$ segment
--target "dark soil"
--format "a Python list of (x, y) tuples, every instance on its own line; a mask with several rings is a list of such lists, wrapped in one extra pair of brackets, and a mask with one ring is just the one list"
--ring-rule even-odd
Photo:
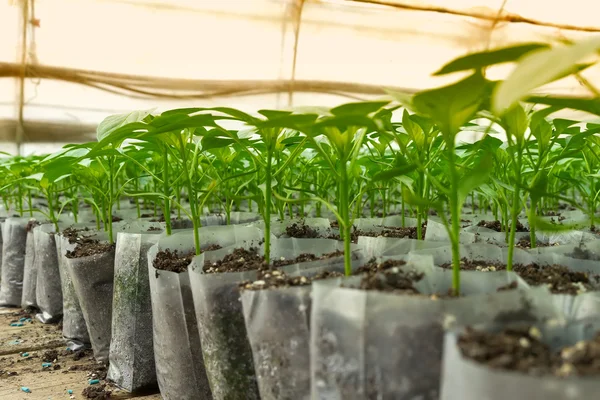
[(141, 214), (140, 217), (143, 218), (150, 218), (154, 217), (154, 214), (144, 213), (146, 214)]
[(458, 345), (463, 355), (492, 369), (508, 370), (536, 376), (547, 375), (553, 375), (557, 377), (584, 376), (595, 376), (600, 375), (600, 333), (593, 340), (579, 342), (573, 346), (564, 348), (558, 352), (554, 352), (544, 343), (539, 329), (530, 326), (511, 327), (497, 333), (493, 333), (478, 331), (468, 328), (464, 334), (459, 337)]
[(44, 352), (42, 356), (42, 360), (43, 362), (52, 363), (58, 360), (58, 355), (59, 357), (58, 351), (54, 350), (49, 350), (45, 352)]
[(35, 226), (37, 226), (41, 224), (39, 221), (33, 220), (29, 220), (26, 226), (26, 232), (31, 232)]
[(600, 261), (600, 256), (599, 256), (592, 252), (587, 249), (583, 249), (579, 247), (575, 247), (577, 248), (574, 248), (573, 253), (567, 254), (566, 255), (573, 258), (585, 260), (589, 260)]
[(151, 227), (146, 230), (150, 232), (155, 231), (161, 231), (163, 230), (159, 227)]
[(229, 254), (222, 259), (214, 262), (206, 262), (203, 268), (204, 273), (242, 272), (254, 270), (258, 270), (265, 267), (264, 257), (259, 255), (256, 248), (251, 248), (247, 250), (243, 248), (238, 248), (233, 251), (233, 253)]
[(422, 279), (424, 274), (411, 271), (405, 271), (399, 270), (392, 273), (388, 272), (380, 273), (368, 273), (363, 276), (359, 288), (365, 290), (373, 290), (398, 294), (403, 295), (422, 295), (414, 286), (414, 283)]
[[(153, 267), (157, 269), (179, 273), (187, 271), (188, 267), (195, 255), (195, 252), (189, 252), (185, 254), (180, 254), (177, 250), (171, 251), (169, 248), (158, 252), (153, 262)], [(202, 252), (217, 250), (223, 248), (219, 245), (213, 244), (205, 248), (204, 248)]]
[(320, 256), (315, 255), (310, 253), (305, 253), (301, 254), (295, 258), (291, 259), (275, 260), (271, 261), (270, 266), (274, 268), (277, 268), (285, 266), (304, 262), (308, 262), (327, 259), (336, 257), (343, 256), (344, 252), (340, 250), (333, 252), (324, 254)]
[(381, 263), (377, 263), (376, 258), (372, 258), (367, 264), (365, 264), (355, 270), (354, 275), (358, 275), (364, 273), (374, 273), (384, 271), (394, 267), (402, 266), (406, 264), (406, 262), (402, 260), (387, 260)]
[(102, 254), (111, 251), (115, 249), (115, 244), (113, 243), (103, 242), (81, 234), (81, 231), (71, 228), (67, 228), (62, 233), (68, 240), (70, 244), (77, 243), (77, 245), (74, 250), (66, 252), (66, 258), (78, 258)]
[[(356, 236), (382, 237), (402, 238), (417, 239), (417, 227), (386, 227), (380, 232), (374, 232), (356, 231)], [(422, 231), (422, 238), (426, 237), (425, 236), (426, 230), (426, 224), (423, 224)]]
[[(530, 249), (531, 247), (531, 243), (530, 238), (522, 238), (515, 244), (515, 248), (516, 247), (524, 249)], [(536, 241), (536, 247), (549, 247), (552, 246), (548, 243), (547, 243)]]
[(118, 222), (124, 220), (120, 217), (116, 216), (112, 216), (112, 222)]
[[(493, 230), (497, 232), (505, 232), (503, 231), (501, 222), (499, 220), (491, 221), (486, 221), (482, 220), (476, 225), (478, 226), (487, 228)], [(523, 224), (517, 221), (516, 232), (528, 232), (530, 231), (526, 228), (525, 228)]]
[(286, 275), (285, 272), (278, 270), (267, 270), (263, 271), (259, 271), (258, 278), (255, 282), (247, 281), (239, 283), (240, 289), (247, 290), (260, 290), (272, 288), (306, 286), (310, 285), (314, 281), (344, 276), (342, 273), (333, 271), (324, 271), (312, 276), (297, 276), (291, 277)]
[(156, 254), (156, 257), (153, 261), (153, 267), (157, 269), (179, 273), (187, 271), (188, 267), (192, 260), (195, 255), (195, 252), (190, 252), (185, 254), (181, 254), (176, 250), (172, 251), (168, 249), (164, 249), (166, 250), (160, 251)]
[(285, 232), (287, 236), (295, 238), (315, 238), (319, 237), (318, 232), (314, 229), (304, 224), (304, 222), (299, 223), (294, 223), (286, 228)]
[(107, 389), (107, 384), (97, 384), (95, 385), (91, 385), (87, 387), (82, 391), (82, 395), (86, 398), (90, 399), (101, 400), (109, 399), (111, 396), (111, 391)]
[[(557, 294), (568, 294), (575, 295), (583, 291), (591, 291), (596, 290), (588, 273), (570, 271), (567, 267), (559, 265), (541, 266), (537, 264), (523, 265), (517, 264), (513, 266), (513, 270), (531, 286), (548, 285), (551, 292)], [(463, 259), (461, 262), (461, 269), (465, 270), (480, 271), (484, 272), (506, 270), (506, 265), (467, 260)], [(448, 263), (440, 266), (443, 268), (451, 269), (452, 265)], [(600, 280), (600, 276), (594, 274), (596, 281)]]

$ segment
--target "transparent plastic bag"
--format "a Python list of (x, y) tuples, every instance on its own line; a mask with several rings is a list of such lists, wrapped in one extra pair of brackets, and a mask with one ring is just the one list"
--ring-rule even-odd
[[(191, 230), (173, 233), (170, 237), (163, 234), (156, 245), (151, 247), (148, 253), (148, 265), (152, 303), (154, 348), (157, 379), (161, 394), (165, 400), (191, 400), (212, 398), (210, 387), (206, 372), (190, 281), (190, 272), (175, 273), (154, 268), (153, 262), (158, 252), (166, 249), (175, 250), (185, 253), (194, 251), (194, 236)], [(199, 228), (202, 247), (216, 244), (227, 247), (242, 241), (247, 238), (258, 240), (264, 236), (258, 228), (233, 225), (231, 226), (216, 226)]]
[(2, 252), (3, 254), (0, 287), (0, 306), (20, 306), (22, 297), (25, 258), (26, 252), (27, 232), (26, 228), (30, 218), (7, 218), (3, 225), (3, 245)]
[[(589, 378), (583, 378), (573, 377), (564, 379), (552, 376), (533, 376), (511, 371), (493, 369), (464, 358), (457, 345), (457, 332), (447, 332), (444, 339), (443, 374), (441, 393), (441, 400), (503, 400), (508, 399), (521, 400), (538, 399), (553, 400), (576, 399), (595, 399), (600, 389), (600, 382), (597, 377)], [(538, 325), (545, 341), (554, 349), (559, 349), (566, 345), (572, 345), (581, 340), (588, 340), (593, 338), (600, 328), (600, 322), (596, 320), (586, 320), (565, 324), (552, 324)]]
[(152, 334), (152, 312), (150, 290), (148, 274), (148, 251), (152, 245), (157, 243), (160, 231), (147, 231), (151, 227), (157, 227), (158, 223), (147, 223), (140, 226), (140, 233), (118, 232), (116, 241), (114, 275), (114, 289), (112, 303), (112, 328), (109, 357), (110, 361), (107, 378), (125, 390), (132, 392), (157, 385)]
[[(496, 292), (498, 287), (517, 280), (519, 288), (528, 288), (515, 274), (506, 272), (479, 273), (467, 271), (462, 274), (461, 287), (465, 298), (432, 300), (428, 297), (400, 295), (353, 289), (345, 286), (357, 284), (361, 277), (326, 280), (313, 283), (313, 308), (311, 320), (311, 392), (314, 399), (354, 399), (375, 398), (407, 400), (420, 399), (437, 399), (439, 395), (443, 338), (444, 329), (460, 324), (473, 323), (505, 318), (529, 320), (540, 314), (549, 318), (557, 318), (561, 315), (553, 306), (546, 289), (536, 289)], [(433, 265), (431, 257), (413, 257), (404, 268), (413, 268), (426, 275), (414, 285), (423, 294), (446, 293), (451, 286), (451, 275)], [(540, 310), (535, 315), (531, 310)]]
[(35, 316), (41, 323), (54, 323), (59, 321), (63, 315), (63, 296), (60, 275), (59, 260), (54, 225), (50, 224), (44, 224), (33, 229), (33, 233), (36, 252), (34, 263), (37, 271), (36, 301), (41, 312)]
[(25, 257), (24, 259), (23, 282), (23, 287), (21, 301), (21, 307), (25, 309), (29, 307), (37, 308), (36, 296), (37, 276), (37, 265), (35, 262), (35, 247), (33, 230), (31, 230), (27, 233)]

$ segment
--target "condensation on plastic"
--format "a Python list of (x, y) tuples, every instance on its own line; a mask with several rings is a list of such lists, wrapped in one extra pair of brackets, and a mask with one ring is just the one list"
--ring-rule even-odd
[[(108, 361), (111, 332), (111, 322), (113, 290), (115, 251), (112, 247), (109, 251), (84, 257), (65, 259), (66, 265), (74, 286), (89, 334), (94, 356), (97, 361)], [(102, 242), (107, 240), (107, 234), (102, 232), (90, 236)]]
[(7, 218), (3, 225), (3, 245), (2, 252), (3, 254), (0, 287), (0, 306), (21, 306), (23, 282), (27, 235), (26, 227), (30, 218)]
[(139, 233), (119, 232), (116, 241), (114, 275), (114, 290), (112, 304), (112, 329), (109, 358), (110, 363), (107, 378), (122, 388), (131, 392), (156, 385), (156, 373), (152, 335), (152, 311), (148, 271), (148, 249), (159, 241), (159, 233), (147, 230), (152, 226), (158, 226), (158, 222), (141, 224)]
[[(311, 286), (291, 287), (271, 288), (257, 291), (251, 290), (242, 291), (241, 297), (247, 334), (251, 346), (260, 395), (262, 400), (301, 400), (310, 398), (310, 338)], [(307, 264), (297, 264), (298, 270), (294, 272), (288, 271), (287, 276), (310, 276), (325, 271), (344, 272), (343, 261), (337, 260), (326, 265), (305, 269)], [(364, 264), (364, 257), (352, 261), (354, 268)], [(287, 271), (293, 266), (286, 266)]]
[[(522, 400), (535, 399), (556, 400), (595, 399), (600, 391), (600, 382), (596, 379), (575, 377), (565, 378), (560, 378), (553, 376), (533, 376), (512, 371), (493, 369), (463, 357), (457, 345), (458, 332), (447, 332), (444, 339), (443, 374), (441, 390), (441, 400), (502, 400), (509, 399)], [(570, 346), (581, 340), (590, 340), (600, 331), (600, 321), (594, 320), (586, 320), (566, 324), (544, 324), (538, 325), (544, 341), (553, 349), (557, 351), (564, 346)]]
[(63, 298), (60, 275), (59, 260), (54, 225), (50, 224), (43, 224), (33, 229), (34, 242), (36, 255), (34, 261), (37, 272), (36, 301), (40, 310), (36, 317), (41, 323), (56, 323), (63, 315)]
[(33, 229), (32, 231), (27, 232), (25, 258), (24, 258), (23, 281), (21, 304), (21, 308), (33, 307), (37, 307), (36, 298), (37, 274), (37, 266), (35, 263), (35, 250)]
[[(485, 273), (466, 271), (461, 274), (461, 288), (466, 297), (455, 299), (442, 299), (435, 301), (427, 297), (397, 295), (342, 287), (358, 283), (360, 277), (327, 280), (313, 283), (313, 307), (311, 321), (311, 393), (313, 398), (326, 399), (353, 399), (376, 398), (407, 400), (420, 399), (438, 399), (441, 370), (441, 359), (444, 329), (457, 325), (478, 323), (496, 320), (535, 320), (536, 315), (558, 319), (562, 316), (553, 306), (546, 289), (533, 289), (496, 292), (499, 286), (515, 281), (519, 282), (519, 288), (528, 288), (515, 274), (507, 272)], [(446, 293), (451, 286), (452, 276), (434, 265), (432, 257), (412, 255), (404, 268), (413, 268), (425, 273), (425, 277), (414, 285), (424, 294)], [(539, 310), (534, 316), (531, 310)]]
[[(148, 254), (148, 269), (152, 302), (153, 324), (153, 337), (157, 379), (161, 394), (165, 400), (182, 400), (211, 399), (212, 395), (203, 360), (203, 350), (201, 345), (190, 281), (189, 271), (178, 273), (154, 269), (153, 262), (157, 253), (162, 250), (168, 249), (186, 253), (194, 250), (194, 238), (191, 229), (167, 236), (163, 234), (156, 245), (151, 247)], [(226, 247), (239, 242), (248, 237), (262, 238), (262, 232), (256, 228), (233, 225), (231, 226), (216, 226), (199, 228), (202, 248), (215, 244)]]

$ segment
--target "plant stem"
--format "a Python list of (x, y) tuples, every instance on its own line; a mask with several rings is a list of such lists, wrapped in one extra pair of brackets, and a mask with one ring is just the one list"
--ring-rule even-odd
[(339, 225), (343, 230), (344, 254), (344, 268), (346, 276), (350, 276), (352, 272), (351, 259), (351, 230), (349, 214), (349, 201), (348, 197), (349, 187), (348, 177), (346, 163), (346, 159), (340, 159), (340, 184), (339, 188), (340, 200), (339, 204), (340, 210), (340, 215), (344, 221), (339, 221)]
[(165, 195), (164, 204), (164, 212), (166, 228), (166, 234), (170, 236), (172, 231), (171, 226), (171, 207), (169, 195), (170, 191), (169, 180), (169, 171), (168, 152), (165, 146), (163, 157), (163, 191)]
[(451, 188), (449, 198), (451, 217), (451, 234), (450, 234), (452, 254), (452, 265), (453, 269), (452, 278), (452, 284), (453, 294), (457, 296), (460, 294), (460, 227), (461, 211), (458, 198), (459, 178), (456, 168), (455, 157), (454, 137), (451, 137), (447, 142), (448, 157), (450, 165)]
[(265, 262), (268, 266), (270, 263), (270, 243), (271, 239), (270, 235), (271, 219), (271, 212), (272, 190), (271, 183), (272, 185), (272, 151), (269, 145), (267, 152), (267, 162), (265, 174), (265, 194), (264, 217), (265, 227), (264, 246)]

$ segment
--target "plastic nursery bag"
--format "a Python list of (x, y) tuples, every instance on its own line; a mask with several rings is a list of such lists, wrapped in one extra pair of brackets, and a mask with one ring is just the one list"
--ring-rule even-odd
[[(506, 272), (485, 273), (467, 271), (462, 274), (462, 298), (432, 300), (427, 296), (400, 295), (353, 289), (345, 286), (357, 284), (361, 278), (356, 277), (313, 282), (313, 306), (311, 322), (311, 354), (312, 398), (333, 399), (353, 399), (376, 398), (405, 400), (424, 399), (438, 399), (444, 328), (459, 324), (467, 324), (506, 318), (528, 320), (541, 316), (558, 319), (559, 313), (552, 307), (548, 292), (544, 289), (496, 291), (498, 287), (519, 279), (515, 274)], [(430, 258), (428, 267), (427, 257), (413, 257), (404, 268), (414, 268), (426, 274), (414, 285), (422, 294), (446, 293), (451, 286), (451, 275), (433, 266)], [(527, 287), (522, 281), (518, 287)], [(530, 310), (540, 310), (534, 315)]]
[[(236, 245), (203, 254), (194, 258), (190, 271), (190, 277), (207, 372), (215, 399), (246, 399), (259, 398), (250, 343), (246, 333), (244, 318), (238, 285), (243, 281), (256, 279), (257, 271), (213, 273), (203, 273), (204, 263), (221, 259), (239, 247), (258, 247), (256, 241), (249, 241), (241, 245)], [(342, 249), (343, 244), (337, 240), (284, 238), (275, 240), (271, 244), (271, 258), (289, 260), (306, 253), (320, 255)], [(303, 269), (338, 264), (344, 259), (340, 257), (290, 265), (281, 268), (286, 272), (293, 272)], [(264, 254), (262, 246), (258, 253)]]
[[(162, 235), (157, 244), (151, 247), (148, 254), (148, 265), (152, 303), (154, 349), (157, 379), (161, 394), (165, 400), (196, 399), (212, 399), (210, 387), (206, 374), (188, 271), (180, 273), (155, 269), (152, 264), (158, 252), (165, 249), (176, 250), (185, 253), (194, 251), (194, 239), (192, 230), (188, 230), (168, 236)], [(200, 235), (202, 247), (214, 244), (228, 246), (249, 238), (257, 240), (264, 235), (261, 231), (253, 227), (231, 226), (200, 227)]]
[(56, 242), (62, 291), (63, 295), (63, 336), (67, 341), (69, 349), (76, 351), (81, 348), (90, 346), (90, 339), (87, 327), (80, 304), (79, 299), (75, 290), (71, 276), (67, 266), (66, 252), (74, 249), (76, 245), (69, 243), (68, 239), (60, 235)]
[[(427, 222), (427, 228), (425, 234), (425, 241), (439, 241), (448, 243), (450, 241), (449, 238), (448, 233), (443, 223), (436, 218), (430, 217)], [(459, 241), (464, 244), (471, 243), (475, 243), (477, 240), (477, 236), (473, 233), (462, 230), (459, 234)]]
[[(241, 294), (246, 330), (252, 350), (254, 364), (261, 400), (297, 400), (310, 399), (310, 338), (311, 286), (298, 286), (296, 287), (284, 287), (261, 290), (243, 290)], [(299, 271), (287, 272), (287, 276), (311, 276), (324, 271), (335, 271), (343, 273), (344, 269), (343, 261), (338, 259), (336, 262), (314, 268), (306, 269), (306, 265), (298, 264)], [(364, 264), (364, 258), (353, 260), (353, 268)], [(287, 271), (293, 266), (288, 266)]]
[(37, 271), (35, 263), (35, 254), (34, 235), (29, 224), (30, 229), (27, 233), (25, 258), (24, 259), (23, 282), (23, 287), (21, 301), (21, 308), (33, 307), (37, 307), (36, 300)]
[(34, 228), (33, 233), (35, 249), (35, 254), (34, 267), (37, 272), (36, 297), (36, 301), (40, 312), (35, 316), (41, 323), (53, 323), (58, 322), (63, 315), (63, 296), (60, 275), (59, 260), (54, 225), (50, 224), (44, 224)]
[[(90, 336), (90, 340), (96, 361), (108, 361), (110, 343), (113, 288), (115, 251), (114, 247), (106, 252), (78, 258), (70, 258), (66, 257), (65, 262), (73, 283)], [(93, 238), (102, 241), (107, 241), (107, 235), (103, 232), (92, 235)]]
[[(272, 217), (270, 230), (272, 235), (276, 237), (288, 237), (286, 234), (286, 228), (294, 224), (305, 225), (315, 230), (318, 235), (322, 237), (326, 237), (333, 233), (330, 220), (325, 218), (316, 218), (294, 219), (288, 219), (281, 221), (276, 217)], [(253, 222), (252, 225), (264, 231), (264, 220)]]
[[(526, 265), (534, 263), (541, 266), (548, 265), (561, 265), (567, 267), (570, 271), (599, 274), (597, 261), (587, 260), (581, 260), (566, 256), (573, 247), (559, 247), (542, 247), (529, 250), (514, 248), (513, 263)], [(600, 291), (591, 291), (586, 293), (582, 291), (579, 295), (559, 294), (553, 294), (551, 299), (566, 317), (572, 320), (600, 315)], [(483, 261), (498, 265), (506, 265), (508, 258), (508, 248), (502, 248), (488, 244), (469, 244), (460, 246), (461, 256), (474, 261)], [(426, 249), (412, 251), (410, 255), (433, 255), (435, 265), (440, 265), (451, 262), (452, 252), (449, 246)], [(600, 282), (593, 278), (589, 282), (595, 289), (600, 289)], [(445, 272), (451, 274), (450, 269)]]
[(25, 256), (26, 252), (27, 232), (26, 228), (30, 218), (7, 218), (3, 225), (3, 243), (2, 254), (3, 252), (0, 289), (0, 306), (21, 306), (23, 282)]
[(436, 241), (431, 241), (411, 239), (387, 237), (377, 237), (359, 236), (358, 238), (357, 247), (365, 257), (395, 256), (407, 254), (412, 251), (448, 246), (448, 242)]
[(140, 233), (121, 232), (117, 234), (114, 271), (114, 287), (112, 305), (112, 330), (109, 357), (110, 361), (107, 378), (122, 388), (131, 392), (156, 385), (156, 374), (152, 334), (152, 317), (151, 300), (148, 273), (148, 261), (147, 254), (151, 246), (157, 243), (160, 231), (148, 230), (154, 227), (159, 227), (158, 223), (145, 223), (140, 226)]
[[(448, 332), (445, 336), (445, 342), (443, 360), (443, 375), (441, 393), (441, 400), (502, 400), (509, 399), (520, 400), (537, 399), (554, 400), (577, 399), (592, 399), (597, 398), (600, 387), (600, 381), (595, 377), (577, 377), (561, 378), (554, 376), (535, 376), (517, 372), (494, 369), (463, 357), (457, 345), (458, 332)], [(560, 324), (547, 324), (537, 325), (545, 342), (558, 351), (565, 346), (571, 346), (581, 340), (591, 340), (600, 329), (600, 322), (596, 320), (584, 320), (570, 323), (566, 325)]]

